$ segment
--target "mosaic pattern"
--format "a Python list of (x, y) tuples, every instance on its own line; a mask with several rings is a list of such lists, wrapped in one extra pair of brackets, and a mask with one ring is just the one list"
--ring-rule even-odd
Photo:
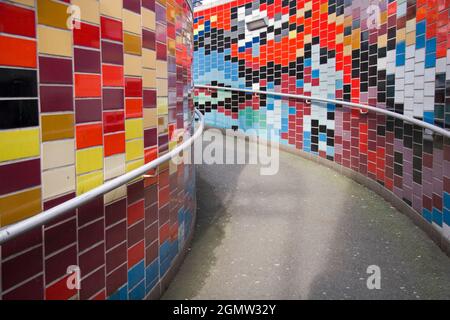
[[(0, 1), (0, 227), (5, 226), (32, 216), (94, 188), (116, 177), (141, 166), (174, 148), (177, 142), (170, 139), (174, 129), (190, 129), (193, 107), (191, 98), (192, 16), (190, 4), (182, 0), (156, 2), (152, 0), (16, 0)], [(0, 248), (0, 299), (144, 299), (153, 289), (158, 290), (160, 282), (183, 246), (191, 228), (195, 206), (195, 183), (193, 167), (166, 163), (150, 174), (155, 177), (138, 179), (46, 225), (7, 243)], [(72, 264), (81, 268), (81, 290), (67, 288), (67, 268)], [(80, 7), (81, 23), (71, 31), (70, 25), (69, 4)]]
[[(194, 14), (194, 83), (309, 95), (373, 105), (413, 117), (441, 127), (450, 128), (450, 1), (424, 0), (371, 1), (331, 0), (261, 0), (257, 1), (240, 0), (227, 2), (211, 8), (199, 8)], [(196, 90), (195, 105), (206, 113), (206, 122), (215, 126), (245, 130), (249, 128), (256, 129), (261, 136), (268, 137), (268, 132), (274, 132), (280, 143), (287, 144), (338, 163), (376, 180), (411, 206), (444, 236), (450, 239), (450, 143), (441, 136), (434, 136), (420, 128), (386, 116), (371, 113), (364, 114), (331, 104), (315, 103), (309, 105), (301, 101), (239, 93)], [(256, 17), (268, 17), (268, 27), (253, 31), (247, 30), (246, 23)]]

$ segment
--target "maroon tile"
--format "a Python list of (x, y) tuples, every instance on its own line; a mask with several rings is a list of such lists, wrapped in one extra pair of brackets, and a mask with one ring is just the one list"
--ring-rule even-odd
[(47, 57), (39, 57), (39, 67), (40, 83), (59, 84), (73, 84), (72, 60), (70, 59), (53, 58)]
[(142, 221), (132, 226), (128, 229), (128, 247), (130, 247), (143, 240), (144, 238), (144, 230), (145, 226), (144, 221)]
[(2, 295), (2, 300), (44, 300), (44, 293), (43, 274), (25, 283), (11, 291), (7, 293)]
[(125, 242), (124, 243), (118, 246), (112, 250), (106, 253), (106, 269), (107, 273), (108, 273), (127, 261), (127, 246)]
[(104, 219), (101, 219), (78, 230), (78, 237), (79, 251), (81, 252), (98, 243), (104, 241)]
[(7, 261), (2, 263), (1, 269), (2, 279), (2, 290), (4, 291), (26, 280), (35, 276), (39, 273), (43, 271), (43, 266), (42, 247), (40, 246), (32, 250), (26, 252)]
[(107, 275), (106, 282), (107, 296), (109, 296), (113, 294), (127, 282), (127, 266), (125, 263), (124, 265), (116, 270), (108, 276)]
[(159, 255), (159, 249), (158, 242), (156, 241), (154, 241), (151, 245), (146, 248), (145, 252), (146, 262), (146, 266), (150, 265)]
[(157, 132), (157, 128), (152, 128), (150, 129), (145, 129), (144, 132), (144, 148), (147, 148), (156, 145), (158, 141), (157, 136), (158, 138)]
[(124, 221), (106, 230), (106, 250), (108, 250), (113, 247), (126, 240), (126, 236), (127, 232), (126, 227), (127, 226), (126, 221)]
[(146, 227), (152, 224), (157, 221), (158, 217), (158, 205), (159, 204), (155, 203), (149, 207), (148, 206), (145, 210), (145, 221)]
[(1, 195), (40, 185), (41, 181), (40, 164), (40, 159), (31, 160), (13, 163), (12, 164), (0, 165), (0, 195)]
[(44, 86), (44, 85), (40, 87), (40, 96), (41, 112), (52, 112), (73, 111), (73, 86)]
[(140, 14), (141, 12), (141, 0), (123, 0), (123, 8)]
[(142, 7), (146, 8), (152, 11), (155, 11), (155, 0), (142, 0)]
[(7, 242), (1, 246), (2, 254), (2, 259), (5, 259), (22, 251), (29, 248), (37, 245), (42, 244), (42, 227), (37, 227)]
[(86, 224), (92, 221), (96, 220), (104, 215), (104, 207), (103, 196), (101, 196), (78, 208), (78, 227), (81, 227)]
[(144, 90), (143, 93), (143, 104), (144, 108), (156, 108), (156, 103), (157, 97), (156, 90)]
[(147, 49), (155, 50), (155, 33), (151, 31), (143, 29), (143, 39), (142, 46)]
[(127, 202), (125, 198), (120, 200), (106, 206), (105, 209), (105, 223), (107, 227), (121, 220), (122, 220), (126, 219), (127, 215)]
[(154, 184), (146, 188), (144, 191), (145, 207), (151, 206), (151, 205), (155, 204), (158, 200), (158, 195), (157, 186), (158, 185)]
[(141, 180), (139, 181), (131, 184), (127, 186), (128, 204), (132, 204), (144, 198), (144, 182), (145, 181)]
[(74, 66), (75, 72), (94, 73), (100, 73), (101, 71), (100, 53), (99, 51), (83, 49), (79, 48), (74, 48)]
[(124, 63), (124, 58), (123, 45), (106, 41), (102, 41), (102, 62), (105, 63), (115, 64), (119, 65), (123, 65)]
[(124, 109), (124, 90), (122, 89), (103, 89), (103, 110), (105, 110)]
[(102, 103), (101, 99), (84, 99), (82, 100), (75, 100), (75, 107), (76, 123), (92, 122), (97, 121), (102, 121)]
[[(71, 194), (64, 195), (54, 199), (44, 202), (44, 210), (47, 210), (63, 203), (75, 197), (75, 193), (71, 193)], [(60, 222), (68, 219), (75, 216), (77, 210), (73, 210), (63, 214), (57, 218), (54, 219), (50, 222), (46, 224), (47, 228)]]
[(158, 136), (158, 140), (159, 152), (163, 152), (168, 150), (168, 134), (166, 134)]
[(105, 248), (103, 242), (91, 249), (85, 252), (79, 256), (79, 265), (82, 275), (91, 273), (94, 270), (105, 264)]
[(165, 206), (159, 209), (159, 224), (160, 226), (164, 224), (168, 221), (169, 221), (170, 213), (169, 207), (170, 206), (166, 205)]
[(47, 285), (67, 274), (67, 268), (72, 265), (77, 265), (77, 248), (75, 244), (65, 250), (45, 260), (45, 280)]
[(101, 268), (81, 281), (80, 299), (82, 300), (86, 300), (93, 297), (96, 294), (105, 288), (105, 268)]
[(157, 43), (156, 46), (156, 54), (157, 60), (167, 61), (167, 47), (166, 45), (161, 43)]
[(145, 241), (146, 245), (150, 245), (151, 244), (156, 240), (158, 239), (158, 223), (155, 223), (153, 224), (145, 230)]
[(45, 251), (46, 256), (71, 244), (76, 242), (77, 238), (76, 227), (76, 219), (72, 219), (59, 225), (46, 230), (44, 235)]

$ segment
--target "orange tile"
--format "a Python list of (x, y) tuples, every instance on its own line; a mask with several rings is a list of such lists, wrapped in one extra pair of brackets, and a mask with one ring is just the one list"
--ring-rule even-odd
[(139, 98), (137, 99), (127, 99), (126, 102), (126, 117), (127, 119), (132, 118), (142, 117), (143, 111), (143, 100)]
[(105, 157), (107, 157), (116, 154), (125, 153), (125, 132), (120, 132), (122, 133), (118, 133), (104, 136), (104, 147)]
[(75, 96), (80, 98), (85, 97), (101, 97), (101, 76), (94, 74), (75, 74)]
[(37, 64), (37, 46), (35, 41), (16, 38), (5, 36), (0, 36), (0, 65), (14, 66), (23, 67), (36, 68)]
[(99, 124), (77, 125), (76, 130), (76, 137), (77, 149), (87, 148), (89, 147), (102, 145), (103, 141), (102, 132), (102, 125), (100, 122)]
[(110, 87), (117, 87), (124, 86), (124, 77), (123, 68), (122, 66), (104, 65), (102, 66), (103, 82), (103, 86)]

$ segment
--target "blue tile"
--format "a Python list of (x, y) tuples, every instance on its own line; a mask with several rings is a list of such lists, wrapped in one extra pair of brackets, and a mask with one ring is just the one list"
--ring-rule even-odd
[(128, 298), (127, 289), (127, 285), (125, 285), (108, 298), (108, 300), (127, 300)]
[(133, 267), (132, 268), (128, 270), (128, 288), (132, 288), (138, 284), (139, 282), (143, 280), (145, 276), (144, 265), (144, 261), (141, 261)]
[(436, 208), (433, 208), (432, 216), (433, 220), (433, 222), (442, 227), (443, 223), (443, 216), (441, 212)]
[(145, 288), (145, 284), (143, 280), (141, 283), (140, 283), (134, 288), (129, 292), (129, 300), (143, 300), (145, 297), (146, 292)]

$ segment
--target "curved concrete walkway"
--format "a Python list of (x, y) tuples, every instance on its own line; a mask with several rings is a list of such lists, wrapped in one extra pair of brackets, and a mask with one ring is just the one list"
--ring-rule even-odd
[[(260, 176), (258, 165), (198, 165), (198, 219), (192, 247), (177, 275), (164, 295), (163, 299), (450, 299), (450, 259), (419, 229), (407, 218), (376, 194), (353, 181), (329, 169), (291, 154), (280, 152), (280, 170), (276, 176)], [(366, 282), (369, 275), (366, 271), (369, 265), (378, 265), (381, 270), (381, 290), (368, 290)]]

